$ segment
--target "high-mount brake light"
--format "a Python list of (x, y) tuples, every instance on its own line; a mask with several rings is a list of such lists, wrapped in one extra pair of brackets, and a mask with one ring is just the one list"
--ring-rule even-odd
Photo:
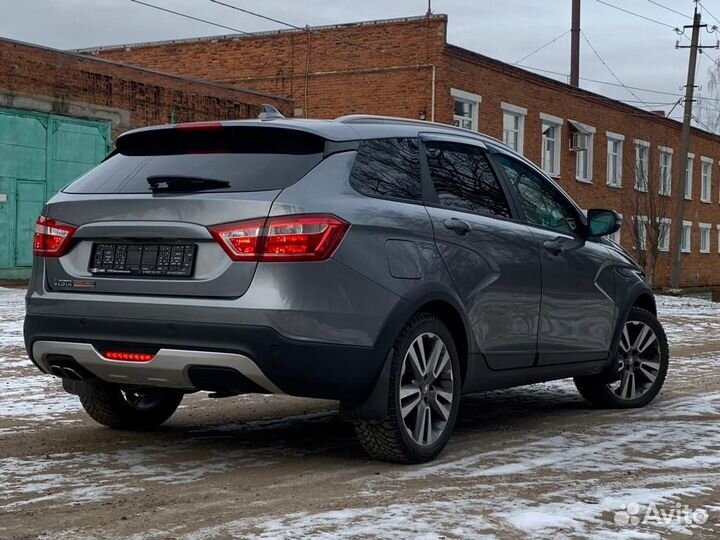
[(44, 216), (40, 216), (37, 221), (33, 241), (33, 252), (35, 256), (44, 257), (61, 257), (66, 251), (73, 234), (76, 230), (76, 227)]
[(272, 217), (265, 220), (260, 219), (239, 222), (210, 227), (210, 232), (233, 261), (272, 261), (279, 262), (302, 261), (321, 261), (330, 257), (345, 236), (350, 224), (334, 215), (326, 214), (306, 214)]
[(187, 132), (196, 131), (212, 131), (221, 130), (223, 127), (222, 123), (218, 121), (210, 121), (206, 122), (194, 122), (177, 124), (174, 129), (181, 131)]

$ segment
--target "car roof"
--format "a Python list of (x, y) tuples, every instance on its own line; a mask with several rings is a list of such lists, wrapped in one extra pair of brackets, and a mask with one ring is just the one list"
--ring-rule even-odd
[(503, 143), (491, 137), (469, 130), (457, 127), (433, 122), (384, 116), (364, 115), (348, 115), (332, 120), (308, 119), (289, 119), (283, 118), (235, 120), (216, 122), (204, 122), (160, 125), (136, 129), (123, 133), (121, 137), (131, 136), (138, 133), (171, 130), (181, 126), (188, 128), (196, 126), (200, 129), (204, 126), (211, 125), (227, 127), (257, 127), (296, 130), (313, 134), (329, 140), (338, 142), (378, 138), (403, 137), (417, 137), (419, 133), (433, 133), (464, 136), (483, 142), (491, 143), (496, 146), (505, 147)]

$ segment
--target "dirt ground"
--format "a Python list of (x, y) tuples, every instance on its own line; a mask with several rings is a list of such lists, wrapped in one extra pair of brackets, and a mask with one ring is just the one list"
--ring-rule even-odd
[(352, 428), (337, 416), (337, 404), (278, 396), (253, 396), (216, 400), (198, 394), (187, 397), (177, 414), (158, 431), (141, 433), (111, 431), (95, 424), (84, 415), (76, 398), (62, 392), (57, 379), (38, 373), (26, 357), (21, 341), (22, 291), (0, 288), (0, 539), (99, 539), (364, 538), (607, 539), (720, 538), (720, 307), (702, 299), (660, 298), (660, 311), (672, 345), (672, 365), (665, 388), (656, 402), (641, 411), (600, 411), (588, 407), (569, 380), (481, 394), (463, 400), (458, 427), (447, 449), (436, 462), (420, 466), (398, 466), (368, 460), (355, 440)]

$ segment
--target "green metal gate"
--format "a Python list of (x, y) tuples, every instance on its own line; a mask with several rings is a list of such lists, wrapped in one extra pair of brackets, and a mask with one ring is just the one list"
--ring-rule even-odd
[(110, 144), (110, 126), (108, 122), (89, 121), (53, 115), (0, 108), (0, 278), (26, 278), (32, 263), (32, 237), (35, 223), (45, 201), (66, 185), (101, 161), (108, 152)]

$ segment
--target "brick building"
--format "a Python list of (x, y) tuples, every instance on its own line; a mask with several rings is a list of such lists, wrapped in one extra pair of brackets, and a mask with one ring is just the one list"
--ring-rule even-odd
[[(643, 235), (633, 233), (633, 216), (642, 197), (653, 199), (655, 218), (671, 216), (674, 197), (679, 196), (682, 164), (678, 164), (680, 123), (603, 96), (550, 79), (447, 43), (447, 16), (420, 17), (294, 30), (130, 45), (81, 51), (87, 54), (283, 96), (295, 101), (294, 115), (327, 118), (354, 113), (392, 115), (459, 124), (505, 140), (555, 177), (583, 208), (612, 207), (625, 215), (626, 225), (616, 238), (626, 247), (637, 252)], [(692, 134), (690, 167), (692, 186), (685, 199), (683, 286), (720, 285), (720, 137), (695, 129)], [(668, 240), (661, 243), (656, 282), (660, 286), (668, 283), (669, 265)], [(651, 195), (642, 193), (648, 177)], [(648, 219), (638, 212), (640, 223)]]
[(110, 149), (112, 140), (123, 131), (131, 128), (174, 121), (256, 117), (261, 103), (270, 103), (289, 114), (293, 111), (290, 100), (181, 76), (164, 74), (144, 68), (123, 65), (116, 62), (0, 39), (0, 230), (0, 278), (16, 278), (28, 276), (32, 260), (32, 235), (36, 220), (45, 201), (64, 185), (102, 160)]

